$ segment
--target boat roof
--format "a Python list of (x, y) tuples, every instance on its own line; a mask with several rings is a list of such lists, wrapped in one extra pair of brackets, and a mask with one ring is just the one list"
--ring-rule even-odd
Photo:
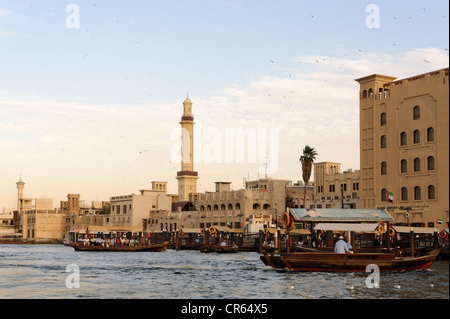
[(371, 209), (319, 209), (291, 208), (289, 208), (290, 214), (294, 217), (295, 221), (316, 222), (384, 222), (393, 221), (393, 219), (385, 210)]
[(314, 228), (314, 230), (335, 231), (342, 231), (363, 232), (370, 233), (375, 231), (375, 229), (380, 225), (377, 223), (360, 223), (362, 224), (356, 223), (318, 223)]
[(414, 233), (415, 234), (432, 234), (435, 232), (437, 232), (437, 229), (433, 227), (420, 227), (402, 226), (398, 226), (392, 225), (394, 226), (391, 226), (396, 232), (401, 233), (407, 233), (409, 234), (412, 230)]

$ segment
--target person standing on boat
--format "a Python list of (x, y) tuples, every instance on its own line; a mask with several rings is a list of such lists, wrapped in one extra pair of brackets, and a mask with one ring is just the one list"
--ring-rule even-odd
[(337, 253), (348, 253), (349, 251), (348, 246), (347, 248), (347, 243), (343, 240), (343, 236), (340, 236), (338, 241), (337, 241), (335, 245), (335, 249), (334, 252)]

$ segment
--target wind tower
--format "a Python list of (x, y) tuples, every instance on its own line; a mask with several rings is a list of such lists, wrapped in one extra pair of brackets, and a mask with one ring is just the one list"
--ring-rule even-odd
[(193, 158), (193, 143), (194, 139), (193, 136), (194, 118), (192, 114), (192, 103), (188, 96), (183, 103), (183, 115), (180, 123), (182, 132), (181, 139), (181, 171), (177, 172), (178, 186), (178, 192), (181, 201), (189, 201), (189, 193), (197, 193), (197, 185), (198, 173), (194, 171)]

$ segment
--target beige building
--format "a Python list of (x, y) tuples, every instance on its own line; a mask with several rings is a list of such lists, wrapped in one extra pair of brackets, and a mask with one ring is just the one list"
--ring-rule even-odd
[(361, 208), (361, 201), (359, 188), (360, 178), (360, 171), (349, 169), (341, 173), (341, 164), (333, 162), (322, 162), (318, 163), (314, 163), (314, 200), (310, 202), (309, 208), (344, 208), (357, 209)]
[(269, 178), (246, 182), (246, 188), (233, 191), (230, 186), (231, 182), (216, 182), (215, 192), (207, 192), (203, 194), (198, 194), (197, 199), (194, 203), (199, 213), (199, 227), (204, 228), (212, 226), (225, 226), (229, 225), (233, 228), (239, 229), (246, 226), (249, 222), (251, 214), (256, 219), (261, 215), (270, 215), (273, 220), (277, 219), (280, 220), (285, 210), (285, 190), (290, 181), (273, 179)]
[[(356, 79), (360, 86), (360, 189), (362, 201), (362, 208), (387, 208), (395, 223), (419, 225), (442, 228), (448, 227), (449, 213), (449, 68), (443, 69), (399, 80), (393, 77), (376, 74)], [(393, 202), (389, 204), (386, 200), (389, 193), (393, 193)], [(443, 223), (436, 223), (440, 219)]]
[[(298, 181), (295, 183), (289, 183), (286, 187), (286, 196), (288, 195), (292, 197), (294, 206), (291, 208), (303, 208), (303, 200), (305, 193), (304, 181)], [(314, 200), (314, 182), (308, 182), (306, 186), (306, 197), (305, 201), (306, 207), (310, 208)]]
[(159, 215), (166, 213), (167, 215), (172, 209), (172, 197), (167, 194), (167, 182), (153, 181), (151, 190), (140, 190), (140, 194), (134, 194), (119, 196), (114, 196), (110, 198), (111, 210), (105, 221), (105, 226), (143, 226), (143, 220), (147, 220), (150, 223), (158, 223)]

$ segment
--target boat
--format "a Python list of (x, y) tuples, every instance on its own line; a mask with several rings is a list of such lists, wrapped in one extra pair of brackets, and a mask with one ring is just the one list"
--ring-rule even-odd
[(141, 245), (130, 246), (114, 247), (112, 246), (108, 247), (100, 245), (99, 246), (95, 245), (84, 245), (84, 243), (77, 243), (71, 242), (70, 245), (77, 251), (91, 251), (124, 252), (159, 252), (165, 250), (169, 242), (165, 242), (161, 244)]
[(239, 247), (235, 245), (223, 245), (215, 244), (217, 245), (204, 246), (200, 248), (201, 252), (210, 253), (208, 252), (227, 253), (236, 253), (239, 251)]
[(377, 265), (380, 271), (398, 271), (421, 270), (428, 269), (436, 259), (440, 251), (438, 248), (421, 255), (402, 257), (393, 252), (391, 253), (345, 253), (323, 252), (299, 252), (276, 254), (270, 253), (266, 253), (260, 258), (265, 265), (278, 269), (285, 269), (305, 271), (349, 272), (365, 272), (368, 265)]

